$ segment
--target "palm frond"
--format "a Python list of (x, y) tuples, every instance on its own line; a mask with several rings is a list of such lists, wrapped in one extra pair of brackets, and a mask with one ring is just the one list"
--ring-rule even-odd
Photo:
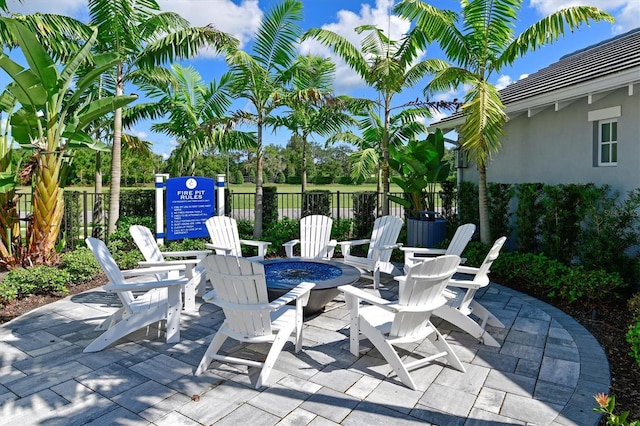
[(334, 53), (342, 59), (365, 80), (368, 72), (368, 64), (365, 58), (357, 47), (352, 44), (345, 38), (331, 31), (318, 28), (313, 28), (306, 31), (302, 36), (301, 41), (309, 39), (314, 39), (318, 41), (322, 44), (332, 49)]
[(218, 30), (211, 26), (203, 27), (191, 27), (175, 31), (147, 45), (140, 54), (137, 61), (138, 65), (142, 67), (148, 67), (174, 61), (180, 59), (184, 59), (194, 57), (200, 49), (207, 47), (212, 48), (219, 52), (222, 52), (238, 43), (234, 37), (228, 34)]
[(589, 21), (598, 22), (614, 22), (614, 18), (608, 13), (598, 8), (585, 6), (576, 6), (560, 10), (542, 19), (526, 29), (507, 47), (496, 62), (497, 70), (503, 66), (512, 64), (515, 60), (530, 51), (534, 51), (539, 48), (545, 45), (551, 44), (564, 35), (566, 30), (573, 31), (577, 29), (582, 25), (588, 25)]
[(255, 59), (264, 69), (269, 70), (278, 68), (283, 69), (288, 68), (296, 55), (296, 48), (301, 29), (297, 23), (302, 20), (302, 2), (295, 0), (284, 0), (273, 8), (263, 20), (258, 30), (254, 47), (254, 51), (256, 52)]

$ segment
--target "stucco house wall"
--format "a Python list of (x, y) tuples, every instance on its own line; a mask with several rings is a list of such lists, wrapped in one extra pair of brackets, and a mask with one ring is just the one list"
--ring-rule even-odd
[[(640, 27), (629, 32), (569, 54), (552, 64), (504, 88), (500, 92), (509, 120), (505, 126), (501, 149), (493, 155), (487, 166), (487, 182), (516, 184), (540, 182), (547, 184), (591, 183), (601, 186), (607, 184), (622, 193), (640, 187)], [(617, 165), (598, 166), (598, 125), (600, 120), (617, 120)], [(441, 128), (445, 133), (456, 130), (465, 120), (460, 111), (432, 125), (429, 129)], [(477, 182), (477, 169), (471, 164), (458, 170), (458, 179)]]
[[(547, 108), (530, 117), (525, 113), (517, 114), (507, 122), (500, 152), (492, 156), (487, 168), (487, 178), (489, 182), (516, 184), (538, 182), (548, 184), (593, 183), (599, 186), (608, 184), (622, 193), (640, 187), (640, 93), (636, 92), (630, 96), (627, 88), (616, 90), (590, 105), (587, 97), (580, 98), (559, 111), (552, 107)], [(589, 121), (589, 112), (620, 106), (620, 114), (618, 118), (618, 160), (615, 166), (594, 166), (594, 137), (594, 121)], [(477, 171), (472, 163), (460, 170), (463, 180), (477, 181)]]

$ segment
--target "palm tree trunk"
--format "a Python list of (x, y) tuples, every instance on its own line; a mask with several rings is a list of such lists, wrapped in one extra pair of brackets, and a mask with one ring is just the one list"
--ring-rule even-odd
[[(114, 111), (114, 130), (112, 150), (111, 178), (110, 187), (110, 199), (109, 210), (108, 233), (109, 235), (115, 232), (117, 222), (119, 217), (120, 197), (121, 163), (121, 148), (122, 126), (122, 108), (119, 108)], [(122, 95), (124, 91), (124, 87), (122, 69), (122, 65), (119, 63), (117, 72), (118, 76), (116, 87), (116, 95)]]
[(263, 178), (262, 180), (263, 166), (262, 139), (263, 126), (260, 119), (257, 124), (256, 170), (256, 187), (254, 211), (254, 229), (253, 236), (256, 240), (262, 237), (263, 217)]
[(385, 100), (384, 132), (383, 130), (382, 150), (383, 164), (382, 163), (383, 179), (382, 211), (382, 215), (389, 215), (389, 201), (388, 197), (390, 190), (389, 151), (389, 137), (390, 115), (390, 111), (389, 100)]
[(102, 163), (100, 151), (96, 151), (95, 175), (94, 192), (93, 216), (92, 219), (93, 225), (92, 236), (101, 239), (103, 238), (102, 233), (103, 212), (102, 193), (102, 175), (101, 171)]
[(306, 145), (306, 135), (303, 135), (302, 140), (302, 164), (301, 183), (301, 187), (302, 193), (303, 193), (307, 191), (307, 168)]
[(60, 186), (60, 174), (62, 158), (62, 152), (48, 152), (38, 154), (38, 163), (35, 178), (33, 197), (33, 213), (30, 236), (28, 244), (28, 252), (38, 264), (52, 264), (56, 262), (57, 258), (55, 247), (60, 231), (64, 210), (63, 190)]
[(491, 244), (491, 234), (489, 220), (489, 216), (487, 198), (486, 165), (478, 165), (478, 174), (479, 172), (478, 180), (479, 210), (480, 232), (480, 239), (483, 244)]

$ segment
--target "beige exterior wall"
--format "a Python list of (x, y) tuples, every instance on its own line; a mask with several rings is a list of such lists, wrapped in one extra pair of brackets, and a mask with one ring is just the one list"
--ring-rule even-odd
[[(493, 156), (487, 168), (488, 182), (512, 183), (541, 182), (547, 184), (585, 183), (594, 183), (599, 186), (609, 183), (613, 188), (623, 192), (640, 187), (640, 92), (629, 96), (628, 89), (624, 88), (613, 92), (589, 105), (586, 96), (558, 111), (552, 106), (528, 118), (526, 113), (512, 118), (506, 125), (502, 147), (498, 153)], [(618, 119), (618, 157), (617, 166), (603, 167), (594, 167), (594, 122), (588, 121), (589, 112), (619, 106), (621, 115)], [(474, 165), (470, 164), (468, 168), (462, 169), (463, 179), (477, 182), (477, 172)]]

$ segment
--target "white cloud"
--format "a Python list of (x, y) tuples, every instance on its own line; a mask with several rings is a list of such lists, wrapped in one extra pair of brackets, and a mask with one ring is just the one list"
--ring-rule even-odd
[(495, 87), (499, 90), (503, 89), (504, 88), (513, 83), (513, 81), (511, 77), (507, 75), (501, 75), (495, 84)]
[[(348, 10), (340, 10), (337, 14), (337, 22), (323, 25), (322, 28), (338, 34), (350, 41), (355, 46), (360, 47), (361, 41), (367, 33), (359, 34), (354, 31), (356, 27), (367, 24), (386, 30), (391, 40), (399, 40), (410, 30), (410, 22), (395, 16), (389, 16), (390, 9), (393, 5), (394, 0), (377, 0), (375, 7), (363, 3), (358, 13)], [(300, 47), (300, 52), (304, 54), (315, 54), (332, 58), (336, 64), (336, 77), (335, 90), (341, 92), (366, 87), (364, 81), (343, 61), (332, 54), (331, 50), (315, 41), (310, 40), (303, 43)]]
[(146, 139), (149, 136), (148, 133), (147, 133), (143, 131), (137, 131), (136, 130), (135, 135), (142, 140)]
[(75, 16), (80, 12), (86, 12), (87, 4), (87, 0), (57, 0), (53, 1), (31, 0), (24, 0), (22, 3), (17, 0), (8, 0), (7, 5), (10, 11), (14, 13), (24, 14), (41, 13), (52, 13), (71, 16)]
[(597, 7), (603, 9), (612, 14), (616, 18), (616, 22), (613, 27), (613, 33), (622, 33), (632, 29), (638, 27), (640, 20), (640, 2), (637, 0), (530, 0), (530, 5), (537, 10), (540, 14), (545, 16), (564, 8), (568, 7), (581, 5)]
[(158, 2), (163, 10), (176, 12), (189, 21), (192, 26), (204, 26), (212, 23), (219, 30), (232, 34), (239, 39), (242, 47), (251, 39), (257, 30), (261, 22), (263, 14), (258, 5), (258, 0), (244, 0), (239, 3), (228, 0), (209, 0), (205, 2), (196, 0), (167, 0)]
[[(257, 30), (261, 22), (263, 14), (258, 5), (258, 0), (244, 0), (240, 2), (235, 2), (231, 0), (209, 0), (205, 2), (197, 0), (159, 0), (158, 3), (163, 11), (177, 12), (194, 26), (204, 26), (212, 23), (217, 29), (233, 35), (239, 39), (242, 47), (249, 42)], [(69, 15), (87, 22), (88, 18), (87, 0), (55, 0), (51, 1), (37, 0), (25, 0), (21, 3), (16, 0), (8, 0), (8, 7), (11, 12), (26, 14), (38, 12), (43, 13), (52, 13)], [(202, 52), (206, 56), (216, 56), (215, 52)]]
[(519, 80), (521, 80), (528, 77), (530, 75), (528, 74), (521, 74), (519, 78)]

